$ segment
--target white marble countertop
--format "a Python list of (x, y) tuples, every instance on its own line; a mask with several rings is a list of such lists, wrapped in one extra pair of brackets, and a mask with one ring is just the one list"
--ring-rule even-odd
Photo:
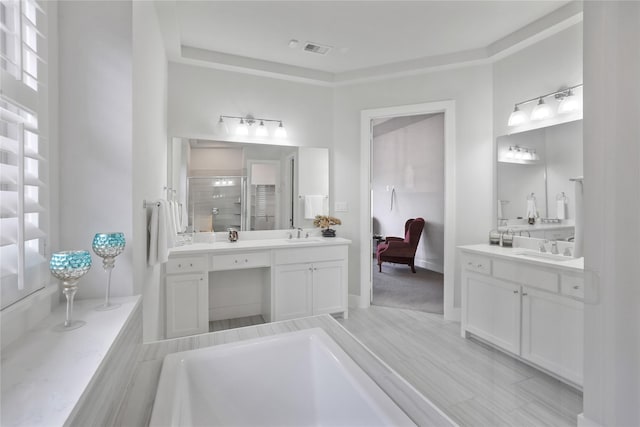
[(74, 302), (73, 320), (85, 320), (86, 325), (74, 330), (59, 332), (52, 328), (64, 321), (66, 305), (61, 304), (46, 318), (34, 328), (11, 344), (2, 352), (1, 363), (2, 376), (1, 381), (1, 426), (24, 425), (33, 426), (40, 425), (55, 426), (64, 424), (87, 387), (122, 329), (141, 300), (140, 295), (131, 297), (112, 298), (112, 302), (122, 304), (119, 308), (107, 311), (95, 311), (96, 307), (103, 303), (103, 299), (78, 300)]
[(502, 247), (497, 245), (481, 244), (458, 246), (460, 250), (468, 252), (492, 256), (542, 266), (559, 268), (567, 270), (583, 272), (584, 268), (584, 258), (569, 258), (566, 260), (558, 260), (526, 257), (517, 254), (531, 249), (519, 247)]
[(328, 238), (313, 236), (308, 238), (297, 238), (287, 239), (283, 238), (277, 239), (257, 239), (239, 240), (235, 242), (222, 241), (218, 241), (211, 243), (195, 243), (177, 247), (170, 249), (170, 256), (183, 255), (191, 255), (203, 253), (222, 252), (231, 252), (241, 250), (285, 249), (294, 249), (300, 247), (327, 246), (336, 245), (347, 245), (351, 243), (351, 240), (338, 237)]

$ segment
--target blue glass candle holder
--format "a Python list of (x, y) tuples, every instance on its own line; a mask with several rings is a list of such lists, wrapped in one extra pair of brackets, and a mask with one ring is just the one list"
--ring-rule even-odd
[(69, 330), (76, 329), (84, 325), (85, 321), (72, 321), (73, 303), (75, 294), (78, 288), (77, 284), (80, 278), (88, 272), (91, 266), (91, 256), (89, 252), (85, 250), (79, 251), (65, 251), (52, 254), (50, 262), (50, 270), (53, 276), (62, 281), (63, 291), (67, 301), (66, 312), (66, 318), (63, 324), (57, 326), (56, 329), (61, 330)]
[(97, 233), (94, 237), (92, 245), (93, 250), (99, 257), (103, 258), (103, 266), (108, 275), (105, 303), (95, 309), (101, 311), (114, 309), (120, 307), (120, 304), (114, 304), (110, 302), (110, 292), (111, 274), (115, 264), (115, 259), (119, 254), (123, 252), (126, 244), (124, 233), (120, 232), (111, 232), (107, 233)]

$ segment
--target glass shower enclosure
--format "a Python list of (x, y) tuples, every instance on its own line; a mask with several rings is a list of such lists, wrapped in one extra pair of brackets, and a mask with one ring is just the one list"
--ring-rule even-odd
[(189, 229), (198, 232), (216, 232), (225, 231), (229, 228), (240, 230), (245, 229), (245, 214), (244, 203), (246, 191), (246, 176), (211, 176), (207, 177), (187, 177), (189, 216)]

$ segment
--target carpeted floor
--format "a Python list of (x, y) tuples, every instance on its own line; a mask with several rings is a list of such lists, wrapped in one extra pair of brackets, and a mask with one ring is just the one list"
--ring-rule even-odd
[(373, 305), (409, 309), (439, 314), (443, 314), (443, 274), (417, 267), (414, 275), (409, 266), (386, 263), (382, 264), (382, 273), (378, 272), (378, 268), (375, 258), (372, 263), (373, 273)]

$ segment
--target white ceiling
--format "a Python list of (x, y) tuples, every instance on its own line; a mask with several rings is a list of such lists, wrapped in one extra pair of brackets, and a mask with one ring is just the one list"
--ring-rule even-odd
[[(475, 53), (483, 51), (521, 29), (539, 21), (566, 5), (568, 1), (362, 1), (202, 1), (179, 0), (172, 2), (163, 2), (164, 14), (160, 13), (165, 38), (184, 57), (217, 63), (260, 69), (276, 69), (280, 72), (288, 66), (315, 72), (322, 77), (353, 73), (359, 70), (404, 63), (410, 66), (421, 59)], [(302, 45), (308, 41), (331, 46), (332, 50), (325, 56), (302, 51)], [(288, 46), (289, 39), (297, 39), (301, 43), (294, 50)]]

